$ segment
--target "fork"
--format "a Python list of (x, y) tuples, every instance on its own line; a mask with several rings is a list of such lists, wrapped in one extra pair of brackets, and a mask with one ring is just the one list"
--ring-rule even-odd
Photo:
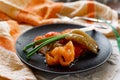
[[(83, 19), (81, 20), (86, 20), (94, 22), (104, 23), (105, 22), (100, 19), (91, 18), (85, 17), (78, 17), (70, 18), (66, 16), (60, 15), (62, 14), (57, 14), (58, 18), (65, 20), (70, 20), (71, 21), (78, 20)], [(93, 29), (94, 28), (95, 30), (95, 28), (108, 29), (104, 26), (98, 25), (94, 26), (91, 27), (93, 28), (91, 29), (90, 28), (88, 29), (85, 30), (89, 30), (88, 31)], [(108, 23), (111, 23), (113, 21), (107, 20)]]
[[(68, 19), (77, 20), (81, 20), (79, 19), (84, 20), (91, 21), (100, 23), (104, 23), (104, 21), (100, 19), (96, 18), (98, 19), (94, 18), (84, 17), (79, 17), (81, 16), (78, 17), (70, 18), (66, 16), (60, 15), (62, 14), (57, 14), (58, 17), (62, 19)], [(113, 21), (107, 20), (105, 20), (109, 23), (111, 23)]]

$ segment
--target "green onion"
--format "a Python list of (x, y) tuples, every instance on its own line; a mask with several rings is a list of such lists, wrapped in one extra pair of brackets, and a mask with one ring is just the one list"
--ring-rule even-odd
[(46, 40), (43, 41), (45, 42), (43, 42), (39, 45), (29, 52), (27, 54), (27, 59), (28, 59), (40, 49), (48, 44), (49, 44), (60, 39), (66, 38), (64, 37), (68, 34), (60, 34), (62, 35), (55, 36)]
[(38, 40), (27, 45), (23, 48), (23, 51), (27, 52), (26, 51), (26, 50), (34, 46), (35, 45), (45, 41), (51, 38), (56, 37), (54, 36), (46, 38), (39, 40)]

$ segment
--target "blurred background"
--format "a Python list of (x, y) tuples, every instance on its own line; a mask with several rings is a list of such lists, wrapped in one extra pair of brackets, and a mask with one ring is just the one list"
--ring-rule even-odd
[[(112, 9), (115, 9), (120, 14), (120, 0), (94, 0), (94, 1), (97, 1), (106, 5), (110, 6)], [(57, 2), (73, 2), (73, 1), (78, 1), (78, 0), (52, 0)], [(82, 2), (83, 0), (81, 0)], [(80, 0), (79, 0), (80, 1)], [(85, 0), (84, 0), (85, 1)], [(89, 0), (90, 1), (90, 0)], [(92, 0), (91, 0), (92, 1)]]

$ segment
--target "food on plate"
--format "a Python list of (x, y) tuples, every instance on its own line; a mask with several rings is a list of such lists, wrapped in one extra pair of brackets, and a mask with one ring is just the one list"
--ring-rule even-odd
[(72, 62), (74, 61), (74, 57), (75, 55), (73, 43), (70, 41), (64, 46), (55, 47), (53, 50), (49, 51), (45, 54), (46, 58), (46, 61), (48, 65), (59, 65), (59, 64), (63, 66), (69, 66), (71, 63)]
[[(84, 55), (85, 53), (89, 51), (94, 54), (97, 54), (98, 52), (99, 47), (96, 41), (90, 36), (86, 33), (80, 29), (66, 29), (66, 30), (59, 32), (52, 31), (45, 34), (44, 35), (36, 36), (33, 42), (24, 47), (23, 51), (27, 52), (27, 58), (30, 58), (33, 54), (38, 53), (43, 54), (45, 56), (46, 62), (49, 65), (55, 65), (68, 66), (73, 62), (74, 62), (75, 59), (79, 58), (79, 57)], [(31, 47), (35, 47), (33, 49), (29, 51), (29, 47), (30, 49)]]
[(75, 30), (72, 30), (70, 35), (66, 36), (65, 39), (74, 41), (86, 47), (86, 48), (94, 53), (97, 53), (98, 49), (98, 46), (95, 40), (87, 34), (84, 32), (78, 29), (73, 29)]

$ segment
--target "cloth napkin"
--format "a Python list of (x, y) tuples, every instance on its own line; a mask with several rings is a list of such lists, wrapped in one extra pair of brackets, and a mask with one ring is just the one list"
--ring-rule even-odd
[[(99, 26), (102, 26), (106, 28), (104, 29), (96, 28), (96, 29), (104, 34), (109, 38), (114, 37), (113, 32), (112, 34), (112, 29), (108, 26), (102, 23), (97, 22), (97, 23), (84, 20), (81, 19), (73, 20), (77, 17), (84, 17), (97, 18), (97, 16), (100, 16), (107, 20), (111, 20), (112, 21), (112, 25), (114, 25), (117, 30), (119, 30), (118, 21), (118, 15), (116, 11), (105, 5), (95, 1), (80, 1), (72, 2), (68, 3), (56, 2), (49, 0), (0, 0), (0, 44), (0, 80), (37, 80), (36, 76), (33, 73), (29, 68), (29, 67), (22, 63), (20, 59), (17, 57), (15, 47), (15, 43), (20, 34), (29, 29), (34, 28), (32, 27), (37, 27), (41, 25), (56, 23), (70, 23), (83, 25), (87, 27), (95, 26), (94, 27), (101, 25)], [(64, 16), (67, 16), (65, 17), (59, 17), (57, 14)], [(113, 53), (116, 53), (118, 56), (118, 52), (117, 52), (113, 50)]]

